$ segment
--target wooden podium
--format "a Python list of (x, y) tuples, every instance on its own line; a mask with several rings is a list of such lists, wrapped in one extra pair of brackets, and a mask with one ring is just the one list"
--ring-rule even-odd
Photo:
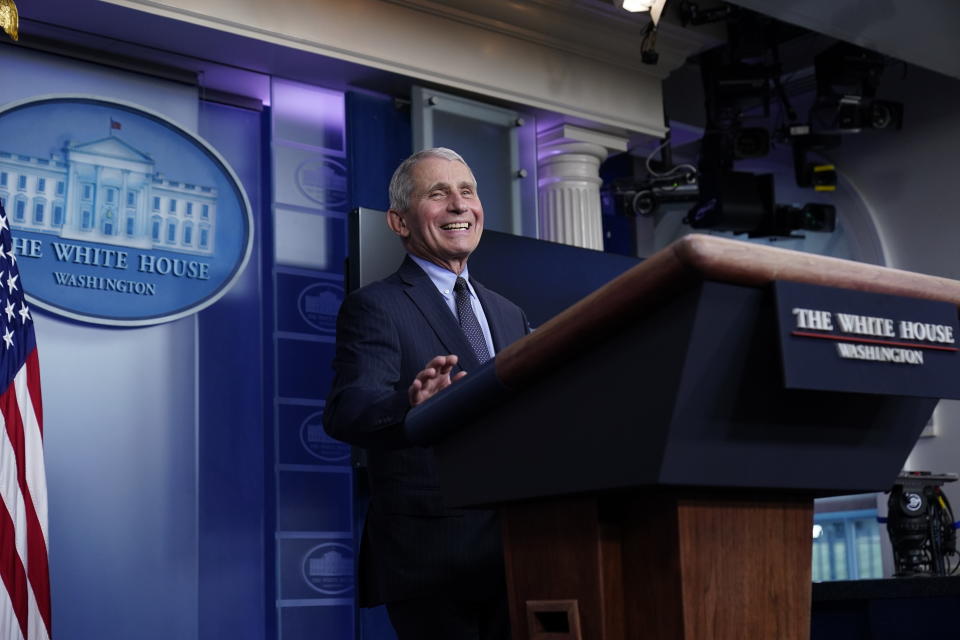
[(491, 364), (410, 413), (411, 438), (437, 444), (444, 497), (452, 506), (497, 505), (501, 512), (514, 640), (635, 640), (807, 640), (810, 636), (812, 507), (814, 496), (888, 489), (937, 403), (935, 398), (784, 389), (770, 282), (780, 280), (960, 303), (960, 282), (706, 236), (688, 236), (633, 268), (497, 355)]

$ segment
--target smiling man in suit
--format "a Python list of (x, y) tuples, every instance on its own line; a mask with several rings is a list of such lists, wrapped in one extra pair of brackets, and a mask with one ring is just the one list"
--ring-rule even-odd
[(334, 383), (326, 405), (324, 420), (327, 432), (333, 437), (367, 449), (371, 497), (361, 552), (361, 605), (384, 603), (400, 640), (502, 640), (510, 637), (499, 524), (494, 511), (448, 509), (442, 505), (433, 449), (409, 444), (403, 433), (407, 412), (475, 369), (494, 354), (529, 331), (527, 319), (518, 307), (470, 277), (466, 262), (480, 241), (483, 229), (483, 210), (472, 171), (460, 155), (450, 149), (436, 148), (415, 153), (398, 167), (391, 181), (387, 224), (399, 236), (408, 254), (395, 274), (352, 293), (343, 303), (338, 320)]

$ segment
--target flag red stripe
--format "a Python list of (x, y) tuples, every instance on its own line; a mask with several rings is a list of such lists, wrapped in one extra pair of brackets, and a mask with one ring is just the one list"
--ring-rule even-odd
[[(34, 590), (35, 599), (46, 629), (48, 637), (52, 636), (51, 592), (49, 579), (48, 550), (42, 529), (39, 529), (39, 541), (29, 547), (31, 568), (37, 567), (36, 572), (31, 572), (30, 580)], [(34, 348), (28, 356), (25, 365), (27, 380), (27, 385), (38, 431), (42, 442), (43, 430), (42, 399), (38, 350)], [(31, 499), (30, 509), (34, 510), (34, 518), (39, 528), (39, 520), (36, 516), (34, 503)]]
[(27, 382), (36, 419), (41, 437), (42, 439), (43, 431), (42, 401), (40, 378), (39, 359), (37, 349), (33, 348), (26, 361), (27, 375)]
[(23, 566), (16, 551), (14, 523), (6, 509), (1, 509), (0, 514), (0, 577), (8, 593), (23, 636), (27, 638), (28, 604), (26, 578)]
[(0, 577), (8, 594), (23, 637), (27, 638), (28, 602), (26, 576), (23, 565), (16, 549), (16, 533), (14, 523), (8, 510), (12, 505), (6, 505), (0, 512)]
[(17, 400), (15, 384), (11, 385), (0, 397), (0, 410), (4, 415), (9, 436), (14, 449), (17, 462), (17, 476), (24, 503), (27, 528), (27, 544), (26, 573), (33, 590), (39, 612), (49, 635), (50, 631), (50, 604), (48, 562), (46, 546), (43, 533), (26, 478), (26, 461), (24, 438), (24, 427)]

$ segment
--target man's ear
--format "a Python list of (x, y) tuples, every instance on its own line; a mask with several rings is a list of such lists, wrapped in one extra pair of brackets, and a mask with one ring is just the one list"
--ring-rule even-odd
[(406, 239), (409, 236), (410, 232), (401, 213), (393, 209), (389, 209), (387, 212), (387, 223), (391, 230), (399, 236)]

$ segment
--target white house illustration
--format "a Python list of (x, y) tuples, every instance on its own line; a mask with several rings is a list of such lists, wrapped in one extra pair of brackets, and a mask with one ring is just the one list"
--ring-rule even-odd
[(320, 558), (311, 558), (309, 561), (309, 575), (312, 577), (323, 576), (327, 577), (336, 576), (344, 576), (352, 574), (353, 570), (353, 562), (338, 551), (333, 550), (325, 553)]
[(158, 249), (198, 255), (213, 255), (218, 193), (215, 188), (165, 179), (156, 169), (154, 159), (114, 135), (91, 142), (64, 146), (63, 155), (53, 154), (49, 160), (0, 151), (0, 196), (13, 228), (52, 234), (65, 238), (145, 249)]

